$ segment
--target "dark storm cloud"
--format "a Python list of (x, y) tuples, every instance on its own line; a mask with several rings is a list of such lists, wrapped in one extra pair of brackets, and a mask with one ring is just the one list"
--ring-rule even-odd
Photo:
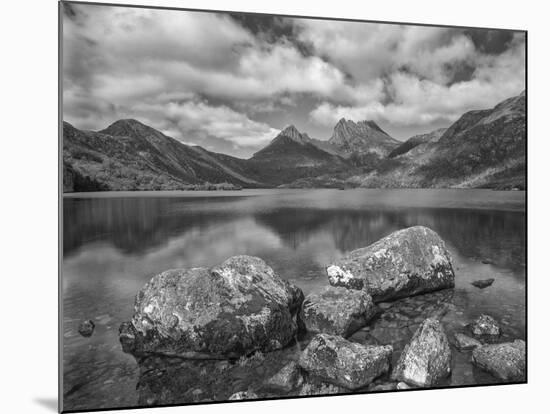
[(511, 41), (513, 40), (514, 32), (505, 30), (470, 29), (463, 29), (463, 33), (467, 36), (471, 38), (476, 48), (482, 53), (496, 55), (505, 52), (508, 48)]
[(314, 136), (326, 139), (338, 118), (375, 119), (400, 138), (407, 138), (408, 132), (421, 132), (450, 123), (468, 109), (488, 107), (524, 89), (524, 35), (512, 32), (324, 21), (260, 15), (192, 12), (84, 5), (64, 5), (63, 53), (64, 118), (76, 126), (89, 129), (100, 129), (119, 118), (128, 117), (139, 119), (184, 142), (202, 145), (210, 149), (246, 157), (270, 141), (282, 127), (292, 123)]

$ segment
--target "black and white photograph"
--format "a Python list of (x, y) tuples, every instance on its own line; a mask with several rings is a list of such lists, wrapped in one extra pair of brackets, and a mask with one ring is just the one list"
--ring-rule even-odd
[[(61, 1), (59, 5), (59, 157), (60, 221), (59, 282), (60, 410), (66, 412), (360, 394), (401, 393), (425, 390), (426, 402), (436, 389), (513, 384), (516, 388), (527, 382), (527, 30), (389, 22), (336, 18)], [(55, 146), (55, 137), (44, 135)]]

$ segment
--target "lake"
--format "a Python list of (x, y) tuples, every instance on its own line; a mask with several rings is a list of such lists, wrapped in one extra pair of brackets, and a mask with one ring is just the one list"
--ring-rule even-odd
[[(150, 374), (152, 368), (138, 365), (133, 357), (122, 352), (118, 339), (119, 324), (132, 318), (135, 294), (152, 276), (166, 269), (217, 265), (230, 256), (244, 254), (261, 257), (283, 277), (301, 287), (305, 294), (319, 290), (328, 283), (324, 267), (333, 260), (351, 250), (366, 246), (396, 230), (415, 225), (429, 226), (444, 239), (453, 256), (456, 279), (454, 289), (398, 301), (370, 327), (351, 338), (360, 342), (393, 343), (398, 355), (424, 316), (444, 303), (449, 309), (442, 321), (449, 336), (483, 312), (491, 315), (501, 323), (504, 341), (508, 339), (525, 339), (525, 297), (526, 263), (525, 193), (518, 191), (505, 192), (486, 190), (399, 190), (355, 189), (349, 190), (249, 190), (230, 192), (160, 192), (106, 193), (65, 195), (63, 199), (63, 386), (65, 410), (116, 407), (196, 401), (217, 397), (204, 395), (207, 385), (190, 397), (181, 395), (194, 372), (173, 362), (155, 362), (155, 379)], [(229, 379), (220, 395), (257, 383), (276, 369), (281, 362), (295, 358), (301, 345), (297, 344), (273, 358), (243, 366)], [(469, 364), (470, 353), (460, 353), (453, 348), (453, 372), (446, 385), (489, 384), (496, 380)], [(87, 339), (78, 334), (78, 324), (85, 319), (92, 319), (97, 324), (93, 336)], [(491, 288), (479, 289), (470, 284), (473, 280), (496, 278)]]

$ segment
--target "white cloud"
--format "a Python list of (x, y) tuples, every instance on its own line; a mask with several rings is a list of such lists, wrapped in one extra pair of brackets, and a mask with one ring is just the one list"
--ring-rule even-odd
[[(182, 103), (171, 102), (165, 105), (155, 104), (139, 104), (132, 108), (132, 112), (142, 114), (143, 118), (150, 117), (152, 125), (162, 130), (170, 132), (169, 135), (187, 142), (193, 142), (194, 138), (202, 134), (231, 142), (241, 147), (256, 147), (263, 146), (275, 137), (280, 131), (265, 124), (251, 120), (243, 114), (235, 111), (224, 105), (214, 106), (202, 101), (187, 101)], [(154, 119), (165, 119), (160, 122), (155, 122)]]
[[(421, 79), (417, 74), (404, 71), (395, 71), (388, 75), (385, 84), (388, 96), (392, 98), (385, 102), (375, 99), (362, 104), (350, 105), (338, 105), (325, 101), (318, 105), (310, 114), (311, 119), (320, 124), (331, 125), (342, 117), (357, 120), (367, 119), (382, 120), (398, 126), (427, 125), (440, 121), (451, 123), (468, 110), (489, 108), (501, 101), (517, 94), (525, 88), (524, 39), (522, 35), (516, 35), (507, 51), (499, 55), (484, 55), (479, 53), (463, 52), (470, 56), (476, 68), (470, 80), (450, 84), (440, 83), (441, 77), (437, 74), (430, 78)], [(457, 56), (456, 50), (469, 51), (470, 46), (463, 48), (459, 39), (457, 43), (452, 43), (446, 48), (440, 49), (436, 54), (437, 60), (448, 62), (450, 56)]]
[[(340, 118), (384, 120), (396, 125), (429, 125), (439, 121), (452, 122), (466, 110), (489, 107), (524, 89), (524, 37), (518, 34), (504, 53), (486, 54), (479, 51), (470, 37), (460, 30), (445, 28), (298, 19), (291, 20), (296, 27), (298, 40), (308, 45), (310, 54), (304, 55), (289, 38), (281, 37), (271, 44), (268, 36), (256, 35), (225, 14), (143, 9), (73, 5), (77, 13), (74, 19), (64, 19), (64, 60), (63, 64), (64, 118), (79, 128), (98, 129), (119, 118), (132, 117), (152, 125), (185, 142), (204, 143), (209, 138), (222, 140), (237, 148), (256, 149), (268, 142), (279, 131), (269, 125), (270, 114), (279, 113), (271, 119), (302, 117), (303, 124), (308, 118), (318, 125), (331, 126)], [(296, 104), (308, 102), (307, 110)]]

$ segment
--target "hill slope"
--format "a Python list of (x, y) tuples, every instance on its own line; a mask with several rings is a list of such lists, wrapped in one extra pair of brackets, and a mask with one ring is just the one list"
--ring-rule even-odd
[(134, 120), (119, 120), (100, 132), (80, 131), (64, 121), (63, 128), (64, 191), (183, 189), (208, 182), (213, 183), (228, 183), (238, 186), (256, 186), (260, 183), (246, 175), (244, 160), (210, 152), (200, 147), (190, 147), (154, 129)]
[(505, 189), (517, 188), (524, 189), (526, 185), (526, 120), (525, 91), (519, 95), (503, 101), (491, 109), (470, 111), (462, 116), (445, 131), (439, 140), (419, 144), (408, 150), (389, 159), (374, 171), (366, 175), (354, 177), (351, 181), (362, 186), (371, 187), (462, 187), (473, 188), (477, 187)]

